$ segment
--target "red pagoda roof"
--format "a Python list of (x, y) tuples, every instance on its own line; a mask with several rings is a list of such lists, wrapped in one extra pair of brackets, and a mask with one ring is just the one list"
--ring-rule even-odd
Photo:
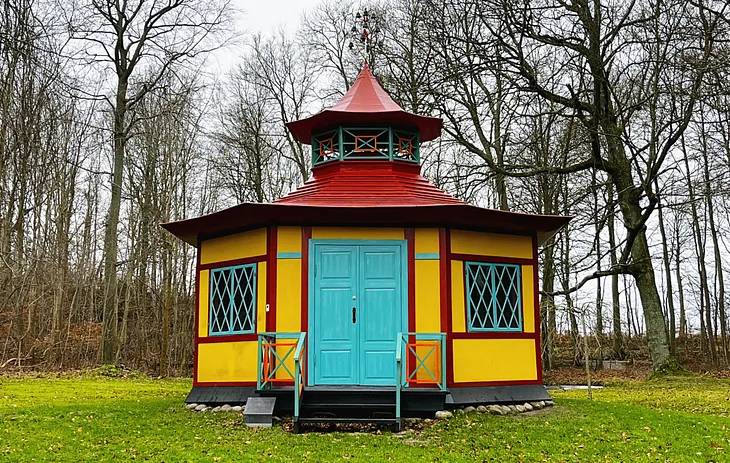
[(432, 140), (440, 136), (442, 121), (438, 118), (423, 116), (404, 111), (380, 86), (366, 63), (352, 86), (342, 98), (333, 106), (307, 118), (287, 123), (288, 128), (297, 141), (306, 144), (311, 144), (311, 132), (330, 128), (340, 125), (350, 125), (367, 124), (390, 125), (418, 128), (421, 142)]
[[(162, 224), (165, 229), (194, 246), (200, 240), (251, 229), (273, 225), (336, 226), (444, 227), (535, 235), (540, 245), (569, 222), (572, 217), (524, 214), (483, 208), (471, 205), (453, 197), (430, 183), (420, 173), (421, 165), (406, 160), (374, 159), (358, 159), (354, 158), (327, 161), (312, 168), (313, 178), (295, 191), (272, 203), (244, 203), (221, 211), (195, 218)], [(398, 125), (419, 128), (421, 142), (440, 136), (441, 119), (415, 115), (402, 110), (379, 85), (366, 65), (351, 88), (335, 106), (309, 118), (289, 123), (289, 129), (299, 141), (309, 144), (312, 130), (340, 125), (372, 123)]]
[(282, 204), (294, 204), (314, 206), (349, 206), (362, 207), (467, 204), (462, 201), (446, 193), (432, 184), (420, 174), (420, 165), (412, 163), (364, 160), (347, 160), (327, 163), (313, 168), (313, 178), (295, 191), (274, 202)]

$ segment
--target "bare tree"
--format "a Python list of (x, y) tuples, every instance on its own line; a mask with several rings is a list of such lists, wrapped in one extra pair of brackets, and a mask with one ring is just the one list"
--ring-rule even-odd
[(117, 274), (118, 250), (117, 246), (126, 150), (126, 145), (139, 121), (128, 114), (151, 93), (160, 91), (165, 78), (179, 67), (190, 63), (225, 43), (228, 31), (231, 8), (228, 0), (208, 2), (204, 5), (192, 0), (174, 0), (167, 2), (152, 0), (138, 0), (131, 2), (121, 2), (114, 0), (99, 0), (81, 5), (70, 20), (74, 39), (86, 45), (79, 55), (102, 75), (110, 70), (116, 78), (111, 96), (102, 96), (111, 110), (111, 125), (113, 153), (110, 203), (105, 229), (103, 270), (106, 294), (104, 298), (102, 360), (105, 364), (115, 362), (118, 350), (118, 280)]

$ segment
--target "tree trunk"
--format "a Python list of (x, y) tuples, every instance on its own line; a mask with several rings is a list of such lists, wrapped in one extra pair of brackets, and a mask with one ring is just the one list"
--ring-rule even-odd
[(683, 285), (678, 282), (682, 282), (681, 267), (681, 257), (680, 238), (679, 221), (676, 222), (675, 229), (675, 259), (676, 263), (675, 272), (675, 276), (678, 283), (679, 309), (680, 320), (679, 321), (679, 336), (682, 337), (687, 335), (687, 322), (684, 295)]
[(102, 348), (102, 362), (106, 364), (114, 363), (118, 348), (118, 297), (117, 290), (118, 282), (117, 273), (118, 227), (120, 214), (126, 139), (126, 95), (128, 82), (125, 78), (120, 76), (116, 93), (116, 104), (114, 110), (113, 137), (114, 152), (110, 203), (105, 230), (104, 247), (104, 268), (105, 290), (103, 314)]
[[(619, 286), (619, 274), (614, 274), (611, 278), (612, 304), (613, 345), (612, 349), (614, 358), (619, 359), (625, 358), (625, 353), (623, 347), (623, 337), (621, 329), (621, 310)], [(610, 257), (611, 267), (615, 268), (618, 262), (616, 246), (615, 227), (614, 201), (613, 184), (609, 182), (607, 194), (608, 200), (608, 210), (607, 225), (609, 235)]]
[(683, 151), (686, 177), (692, 220), (692, 226), (697, 256), (697, 265), (698, 269), (701, 299), (700, 310), (701, 332), (701, 340), (707, 342), (707, 351), (713, 365), (717, 364), (716, 349), (716, 343), (712, 335), (712, 325), (711, 306), (705, 256), (705, 242), (700, 225), (696, 202), (696, 198), (690, 174), (690, 168), (683, 136), (681, 146)]
[[(706, 134), (703, 130), (701, 135), (702, 143), (702, 147), (701, 151), (703, 156), (705, 192), (705, 198), (708, 208), (707, 213), (713, 245), (715, 270), (715, 279), (718, 289), (716, 310), (719, 316), (719, 322), (720, 334), (722, 341), (722, 352), (725, 365), (728, 365), (729, 358), (727, 332), (727, 325), (725, 303), (725, 297), (724, 274), (722, 264), (723, 261), (718, 236), (717, 227), (715, 223), (713, 197), (711, 183)], [(713, 339), (713, 351), (714, 349), (714, 343), (715, 339)]]
[(676, 330), (675, 309), (673, 297), (673, 287), (671, 271), (671, 261), (668, 246), (667, 238), (664, 224), (663, 209), (662, 205), (658, 203), (658, 217), (662, 242), (663, 259), (667, 288), (668, 315), (669, 321), (669, 342), (671, 351), (673, 355), (676, 355)]
[(658, 372), (672, 370), (679, 366), (670, 351), (665, 321), (662, 310), (661, 301), (657, 288), (651, 255), (642, 218), (642, 210), (639, 191), (634, 185), (630, 166), (620, 139), (621, 131), (615, 124), (607, 124), (603, 127), (607, 134), (606, 138), (609, 155), (614, 166), (609, 172), (615, 185), (618, 197), (618, 204), (621, 210), (628, 233), (635, 233), (635, 237), (631, 250), (632, 265), (631, 270), (642, 304), (645, 319), (647, 340), (652, 359), (653, 371)]

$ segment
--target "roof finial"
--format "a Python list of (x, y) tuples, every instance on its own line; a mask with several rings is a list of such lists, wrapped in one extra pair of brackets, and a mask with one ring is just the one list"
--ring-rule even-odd
[(381, 26), (383, 19), (382, 14), (377, 13), (374, 9), (365, 7), (362, 11), (357, 11), (355, 15), (354, 22), (350, 32), (351, 38), (348, 46), (351, 51), (362, 55), (364, 66), (367, 66), (368, 62), (373, 63), (375, 51), (382, 45), (382, 30)]

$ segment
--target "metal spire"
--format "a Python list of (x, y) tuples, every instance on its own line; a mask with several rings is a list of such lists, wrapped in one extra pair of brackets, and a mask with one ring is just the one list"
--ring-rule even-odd
[(350, 31), (350, 41), (348, 46), (350, 50), (361, 55), (365, 62), (372, 61), (374, 52), (378, 47), (382, 45), (382, 30), (380, 26), (382, 22), (382, 15), (378, 14), (373, 9), (364, 8), (363, 10), (355, 12), (354, 23)]

